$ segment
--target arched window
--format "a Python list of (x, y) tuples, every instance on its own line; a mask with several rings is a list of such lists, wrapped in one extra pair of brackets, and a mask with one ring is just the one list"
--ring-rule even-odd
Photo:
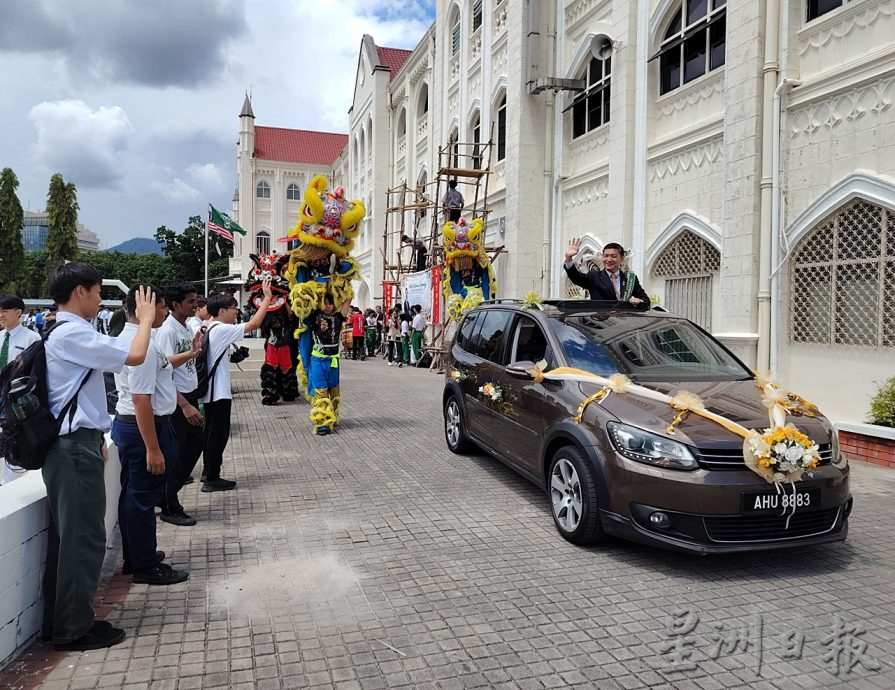
[(707, 330), (712, 330), (712, 310), (713, 278), (720, 270), (720, 252), (706, 240), (689, 230), (683, 230), (656, 259), (652, 274), (657, 278), (664, 278), (665, 286), (665, 307), (669, 310), (693, 321)]
[(506, 93), (501, 96), (497, 110), (496, 125), (497, 123), (497, 161), (503, 161), (506, 155)]
[(270, 186), (267, 182), (262, 180), (258, 184), (256, 188), (256, 196), (259, 198), (270, 198), (271, 194)]
[[(416, 190), (415, 201), (417, 203), (422, 203), (425, 201), (425, 197), (427, 180), (427, 174), (425, 170), (423, 170), (418, 178)], [(423, 207), (417, 210), (417, 221), (418, 221), (426, 217), (427, 213), (427, 209)]]
[(256, 253), (261, 254), (270, 254), (270, 234), (266, 231), (263, 230), (258, 232), (256, 239)]
[(844, 0), (808, 0), (807, 5), (807, 21), (810, 21), (830, 12), (842, 6)]
[(456, 168), (460, 168), (459, 151), (459, 143), (458, 145), (459, 135), (458, 131), (455, 127), (451, 132), (448, 139), (449, 153), (450, 166)]
[(405, 138), (406, 134), (406, 109), (402, 108), (398, 116), (397, 127), (397, 133), (398, 141)]
[(428, 91), (428, 85), (424, 82), (420, 89), (420, 90), (417, 102), (417, 116), (420, 117), (428, 113), (429, 106)]
[(287, 188), (286, 197), (287, 195), (287, 200), (301, 200), (301, 194), (300, 189), (298, 185), (294, 183), (290, 183)]
[(650, 59), (660, 58), (660, 94), (665, 94), (724, 65), (726, 48), (726, 0), (683, 0), (680, 9), (675, 13), (663, 39), (659, 52)]
[(895, 296), (895, 211), (858, 198), (853, 200), (819, 223), (797, 244), (792, 255), (790, 328), (791, 340), (797, 343), (895, 348), (895, 312), (891, 309)]
[(472, 167), (476, 169), (481, 169), (482, 165), (481, 146), (481, 119), (480, 115), (477, 111), (472, 119), (470, 131), (471, 131), (473, 145), (472, 150)]
[(587, 80), (587, 89), (575, 97), (572, 106), (573, 138), (578, 137), (609, 122), (610, 118), (611, 68), (611, 57), (605, 60), (591, 59), (585, 74), (581, 77)]
[(452, 20), (450, 24), (451, 28), (451, 56), (453, 57), (459, 53), (460, 45), (461, 33), (460, 14), (458, 9), (455, 9)]

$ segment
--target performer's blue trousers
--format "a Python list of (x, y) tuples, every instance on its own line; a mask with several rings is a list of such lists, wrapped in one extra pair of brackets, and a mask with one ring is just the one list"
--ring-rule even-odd
[(332, 357), (315, 355), (312, 353), (310, 364), (309, 381), (311, 389), (314, 391), (320, 390), (325, 391), (339, 386), (339, 374), (340, 370), (338, 356)]

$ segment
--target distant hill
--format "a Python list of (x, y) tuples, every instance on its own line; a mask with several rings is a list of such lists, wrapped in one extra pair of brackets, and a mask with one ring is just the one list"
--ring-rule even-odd
[(136, 237), (108, 249), (105, 251), (114, 252), (141, 254), (163, 254), (162, 249), (154, 238)]

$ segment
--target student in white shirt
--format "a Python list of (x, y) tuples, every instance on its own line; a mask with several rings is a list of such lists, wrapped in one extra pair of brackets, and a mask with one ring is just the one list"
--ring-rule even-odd
[(207, 300), (203, 297), (197, 297), (196, 302), (196, 308), (194, 314), (186, 319), (186, 325), (194, 334), (198, 332), (204, 324), (209, 318), (207, 307)]
[(174, 368), (174, 382), (177, 389), (178, 406), (173, 413), (173, 422), (178, 444), (177, 461), (169, 473), (160, 503), (162, 521), (179, 526), (193, 526), (197, 520), (186, 513), (178, 498), (178, 493), (187, 482), (203, 450), (204, 438), (202, 427), (202, 416), (198, 408), (196, 358), (201, 351), (201, 334), (190, 329), (188, 324), (191, 318), (195, 318), (197, 307), (197, 293), (194, 284), (186, 282), (172, 286), (166, 290), (166, 300), (170, 313), (156, 334), (156, 341), (161, 351), (168, 359)]
[(52, 639), (56, 650), (79, 651), (109, 647), (124, 640), (125, 632), (95, 618), (92, 606), (105, 554), (105, 485), (102, 449), (104, 432), (111, 426), (102, 371), (119, 372), (124, 365), (139, 365), (146, 359), (155, 308), (147, 290), (138, 290), (135, 299), (135, 313), (140, 325), (134, 339), (129, 343), (100, 334), (88, 324), (100, 307), (101, 275), (92, 267), (79, 262), (70, 262), (54, 270), (49, 281), (49, 295), (59, 306), (57, 324), (46, 340), (48, 400), (50, 412), (58, 416), (83, 383), (72, 410), (61, 422), (60, 435), (49, 451), (42, 470), (51, 518), (51, 527), (48, 537), (47, 573), (44, 579), (44, 611), (43, 638)]
[(232, 490), (236, 485), (235, 481), (223, 479), (220, 475), (224, 451), (229, 440), (232, 397), (230, 381), (230, 363), (226, 353), (231, 345), (243, 339), (246, 334), (258, 328), (267, 312), (271, 299), (270, 280), (262, 282), (263, 300), (249, 322), (236, 324), (237, 303), (230, 294), (217, 294), (209, 296), (207, 306), (211, 320), (205, 327), (208, 334), (208, 349), (207, 370), (209, 374), (208, 392), (199, 401), (204, 404), (205, 420), (205, 438), (203, 484), (201, 490), (205, 492)]
[[(40, 335), (25, 327), (21, 322), (25, 306), (23, 300), (15, 295), (2, 295), (0, 299), (0, 369), (17, 358), (31, 343), (40, 340)], [(0, 484), (8, 483), (24, 475), (24, 471), (15, 470), (8, 465), (0, 457), (0, 463), (3, 467), (2, 479), (0, 479)]]
[[(161, 497), (167, 476), (177, 457), (177, 441), (171, 417), (177, 406), (177, 393), (173, 378), (173, 367), (152, 337), (144, 363), (126, 367), (114, 376), (119, 396), (116, 407), (116, 416), (112, 426), (112, 438), (117, 448), (121, 466), (121, 491), (118, 509), (125, 567), (124, 572), (133, 572), (133, 583), (169, 585), (188, 579), (188, 572), (177, 570), (163, 562), (157, 549), (155, 508)], [(136, 313), (136, 288), (129, 291), (125, 301), (128, 319), (117, 339), (128, 344), (138, 333)], [(155, 308), (154, 328), (160, 327), (167, 316), (167, 309), (162, 291), (151, 285)]]
[(423, 313), (421, 305), (415, 305), (412, 309), (414, 314), (412, 322), (412, 351), (414, 363), (418, 362), (422, 355), (422, 346), (427, 325), (425, 316)]

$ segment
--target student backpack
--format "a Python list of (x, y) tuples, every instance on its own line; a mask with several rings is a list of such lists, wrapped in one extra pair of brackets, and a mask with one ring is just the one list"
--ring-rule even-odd
[(198, 399), (204, 397), (208, 392), (210, 382), (211, 382), (219, 365), (229, 348), (225, 348), (221, 354), (209, 369), (208, 364), (208, 358), (210, 351), (210, 333), (216, 324), (212, 324), (206, 328), (201, 341), (201, 350), (199, 355), (196, 360), (197, 386), (195, 393)]
[[(16, 358), (0, 371), (0, 454), (10, 465), (27, 470), (41, 469), (49, 451), (58, 438), (66, 415), (70, 423), (77, 408), (77, 397), (94, 370), (88, 370), (70, 400), (63, 406), (58, 417), (54, 416), (49, 409), (46, 355), (46, 342), (51, 333), (66, 321), (55, 323), (44, 331), (41, 339), (31, 344)], [(13, 382), (24, 379), (18, 387), (13, 391)]]

